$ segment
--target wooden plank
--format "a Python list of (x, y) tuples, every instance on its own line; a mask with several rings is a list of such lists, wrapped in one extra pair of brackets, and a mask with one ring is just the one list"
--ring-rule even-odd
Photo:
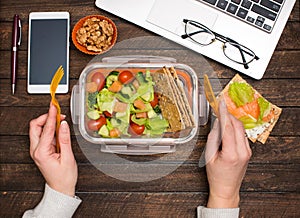
[[(47, 111), (50, 99), (50, 95), (28, 95), (26, 91), (28, 19), (29, 11), (54, 11), (58, 8), (62, 11), (69, 11), (71, 15), (71, 29), (80, 18), (89, 14), (102, 14), (111, 18), (115, 21), (119, 31), (118, 42), (134, 37), (155, 36), (155, 34), (108, 13), (96, 8), (93, 1), (65, 1), (31, 0), (26, 2), (19, 0), (14, 1), (0, 1), (0, 57), (0, 116), (1, 120), (0, 131), (0, 217), (20, 217), (26, 209), (34, 207), (41, 200), (44, 184), (44, 179), (29, 155), (28, 122), (32, 119)], [(266, 144), (251, 143), (253, 154), (241, 188), (241, 217), (300, 217), (300, 179), (299, 170), (300, 166), (299, 121), (300, 109), (299, 105), (300, 33), (300, 4), (298, 0), (278, 44), (262, 81), (256, 81), (246, 76), (242, 76), (273, 103), (283, 106), (284, 112)], [(203, 150), (210, 127), (209, 123), (199, 133), (193, 141), (196, 145), (194, 150), (188, 158), (177, 170), (162, 178), (148, 182), (138, 183), (121, 181), (111, 177), (97, 170), (87, 159), (79, 146), (82, 142), (76, 140), (78, 132), (71, 124), (72, 141), (72, 146), (79, 166), (78, 195), (84, 200), (74, 217), (196, 217), (195, 208), (206, 203), (208, 188), (205, 169), (198, 167), (198, 161)], [(125, 54), (139, 54), (171, 56), (193, 68), (197, 72), (205, 73), (212, 68), (221, 80), (222, 85), (229, 81), (236, 72), (212, 60), (206, 59), (211, 68), (207, 66), (199, 71), (199, 60), (198, 55), (190, 55), (190, 51), (169, 41), (162, 43), (159, 39), (148, 43), (134, 43), (130, 50), (120, 43), (111, 52), (101, 57)], [(12, 96), (10, 92), (10, 70), (12, 21), (15, 13), (19, 14), (22, 20), (23, 28), (23, 41), (19, 55), (18, 82), (16, 95)], [(70, 89), (77, 82), (82, 70), (93, 57), (80, 53), (71, 42), (70, 55)], [(164, 162), (160, 162), (158, 167), (173, 166), (183, 161), (183, 157), (186, 150), (184, 145), (178, 147), (177, 152), (168, 156)], [(69, 104), (70, 94), (57, 96), (63, 107), (62, 111), (67, 114), (67, 120), (71, 125)], [(136, 157), (120, 156), (134, 162), (148, 162), (161, 156), (157, 155), (153, 157)], [(115, 167), (119, 166), (123, 171), (119, 174), (125, 174), (124, 167), (108, 158), (106, 165), (113, 166), (114, 172), (118, 172)], [(147, 172), (146, 176), (158, 174), (157, 168), (152, 167), (154, 172)]]
[(241, 210), (240, 213), (240, 217), (296, 217), (300, 217), (299, 205), (300, 207), (300, 196), (298, 192), (290, 193), (262, 193), (258, 192), (256, 193), (241, 193), (241, 199), (240, 206)]
[[(54, 11), (54, 9), (61, 11), (69, 11), (71, 15), (71, 19), (77, 20), (81, 17), (86, 16), (90, 14), (95, 14), (99, 13), (99, 9), (94, 6), (94, 1), (89, 1), (85, 0), (85, 1), (72, 0), (72, 2), (64, 2), (57, 0), (50, 2), (46, 0), (37, 1), (39, 0), (33, 0), (26, 2), (26, 5), (22, 0), (18, 0), (14, 2), (9, 1), (5, 2), (1, 2), (0, 8), (1, 12), (0, 20), (5, 21), (12, 21), (13, 16), (16, 12), (19, 14), (20, 18), (24, 20), (23, 22), (28, 22), (28, 14), (32, 11)], [(10, 11), (11, 7), (15, 9), (15, 11)], [(104, 14), (107, 15), (107, 13)]]
[[(9, 129), (8, 127), (4, 125), (0, 125), (0, 135), (28, 135), (28, 131), (29, 125), (30, 120), (34, 119), (43, 114), (48, 112), (48, 105), (47, 107), (43, 107), (39, 106), (40, 107), (1, 107), (0, 115), (0, 119), (1, 117), (3, 123), (5, 123), (9, 124)], [(68, 107), (61, 107), (61, 109), (62, 113), (66, 115), (66, 119), (68, 123), (69, 123), (71, 128), (71, 132), (73, 132), (73, 127), (71, 119), (70, 108)], [(199, 135), (207, 135), (209, 129), (208, 125), (207, 125), (200, 129)], [(15, 120), (16, 120), (16, 115), (18, 119), (17, 122), (11, 122)], [(59, 95), (57, 99), (59, 99)], [(49, 101), (50, 103), (50, 98)]]
[[(79, 78), (81, 72), (84, 68), (89, 62), (92, 58), (92, 57), (75, 50), (70, 50), (70, 63), (72, 63), (70, 66), (70, 79)], [(0, 78), (5, 78), (10, 79), (10, 65), (6, 63), (10, 63), (11, 53), (10, 51), (0, 51), (1, 58), (0, 61), (2, 68), (1, 66), (0, 73)], [(18, 54), (18, 73), (17, 78), (20, 79), (26, 79), (27, 77), (27, 51), (19, 51)], [(43, 70), (42, 68), (41, 71)]]
[[(1, 107), (0, 115), (1, 121), (8, 125), (0, 125), (0, 135), (28, 135), (28, 125), (30, 120), (35, 118), (48, 111), (48, 106), (46, 107)], [(299, 116), (300, 114), (300, 108), (296, 107), (290, 108), (284, 108), (281, 116), (278, 122), (272, 131), (271, 136), (299, 136), (300, 122), (295, 122), (295, 120), (300, 120)], [(67, 115), (67, 120), (71, 125), (71, 117), (69, 107), (62, 107), (62, 113)], [(200, 128), (199, 136), (207, 136), (209, 129), (208, 124), (202, 128)]]
[[(251, 143), (252, 152), (253, 154), (250, 161), (250, 164), (284, 164), (300, 163), (300, 150), (299, 137), (270, 137), (265, 145), (258, 143)], [(33, 163), (29, 154), (29, 136), (0, 136), (0, 164), (6, 164)], [(191, 164), (197, 164), (203, 151), (206, 141), (206, 137), (205, 137), (198, 140), (191, 154), (185, 162)], [(76, 160), (80, 164), (89, 162), (79, 145), (86, 143), (81, 140), (77, 141), (76, 137), (72, 135), (72, 147)], [(185, 146), (177, 146), (176, 152), (167, 156), (166, 160), (172, 163), (180, 162), (184, 161), (183, 157), (185, 157)], [(129, 157), (131, 161), (148, 161), (149, 158), (142, 156), (133, 157)]]
[[(133, 192), (191, 192), (207, 191), (208, 187), (205, 170), (204, 168), (200, 168), (195, 164), (183, 164), (173, 172), (160, 179), (160, 172), (158, 168), (162, 170), (174, 166), (174, 165), (166, 163), (167, 164), (147, 164), (151, 167), (146, 174), (131, 174), (124, 164), (120, 165), (116, 164), (108, 164), (113, 172), (120, 176), (125, 176), (117, 178), (139, 178), (139, 179), (157, 176), (158, 179), (142, 183), (130, 182), (122, 181), (105, 174), (97, 169), (93, 166), (88, 164), (79, 164), (79, 176), (77, 186), (77, 191), (84, 192), (120, 192), (124, 191)], [(288, 164), (250, 164), (247, 171), (240, 191), (267, 192), (297, 192), (300, 188), (299, 164)], [(36, 166), (33, 164), (0, 164), (0, 190), (5, 191), (30, 191), (28, 190), (42, 191), (44, 180)]]
[(297, 0), (291, 14), (289, 18), (289, 20), (294, 21), (298, 21), (299, 23), (300, 19), (300, 2)]
[[(129, 193), (125, 192), (123, 193), (78, 193), (78, 195), (83, 201), (74, 215), (74, 217), (106, 217), (168, 217), (196, 217), (196, 207), (200, 205), (205, 205), (207, 200), (207, 193)], [(299, 217), (300, 198), (298, 193), (264, 193), (259, 192), (255, 193), (241, 193), (240, 213), (240, 217)], [(19, 217), (27, 210), (35, 207), (42, 197), (42, 192), (3, 192), (0, 196), (1, 207), (0, 214), (1, 217)]]
[[(26, 7), (24, 7), (24, 2), (21, 0), (16, 0), (13, 2), (7, 1), (1, 2), (0, 9), (1, 13), (0, 20), (7, 21), (12, 21), (13, 13), (15, 13), (8, 9), (12, 7), (17, 9), (16, 10), (21, 17), (25, 19), (30, 11), (41, 11), (41, 5), (43, 9), (42, 11), (53, 11), (53, 9), (58, 7), (63, 11), (70, 11), (72, 19), (77, 20), (84, 16), (91, 14), (100, 14), (113, 17), (114, 19), (118, 18), (94, 6), (94, 1), (83, 1), (73, 0), (72, 3), (68, 3), (62, 2), (58, 0), (52, 1), (50, 2), (46, 0), (40, 1), (36, 0), (28, 2), (26, 2)], [(299, 1), (296, 1), (294, 8), (290, 17), (289, 16), (289, 21), (300, 21), (299, 14)]]
[[(288, 22), (282, 34), (277, 46), (276, 50), (291, 50), (300, 49), (299, 34), (300, 22)], [(126, 22), (116, 23), (118, 30), (118, 37), (117, 42), (122, 42), (123, 40), (130, 39), (138, 37), (149, 36), (159, 36), (156, 34), (151, 32), (130, 23)], [(11, 42), (12, 38), (12, 22), (0, 22), (0, 50), (4, 50), (11, 51), (11, 43), (6, 42)], [(28, 42), (28, 24), (24, 18), (25, 21), (22, 26), (22, 43), (20, 47), (21, 51), (27, 50)], [(139, 43), (132, 45), (131, 44), (132, 48), (144, 49), (148, 49), (155, 48), (155, 42), (147, 43), (139, 44)], [(174, 49), (174, 47), (181, 47), (176, 45), (168, 40), (164, 40), (168, 42), (163, 44), (163, 49)], [(77, 50), (73, 44), (70, 40), (71, 50)], [(74, 20), (71, 24), (71, 30), (75, 24)]]
[[(279, 106), (290, 107), (296, 107), (300, 106), (300, 100), (299, 96), (300, 90), (300, 79), (295, 79), (291, 80), (285, 79), (270, 80), (266, 79), (258, 81), (245, 77), (246, 80), (259, 92), (267, 99), (274, 104)], [(27, 86), (27, 81), (22, 79), (17, 80), (17, 87), (15, 95), (11, 95), (11, 88), (10, 79), (0, 79), (1, 86), (0, 97), (0, 102), (1, 106), (14, 106), (18, 107), (31, 106), (34, 102), (34, 106), (48, 106), (50, 101), (50, 95), (45, 94), (41, 95), (29, 95), (26, 90)], [(70, 106), (70, 99), (72, 87), (77, 84), (78, 84), (78, 80), (70, 80), (70, 93), (62, 95), (57, 95), (58, 100), (62, 106)], [(229, 79), (219, 79), (216, 86), (221, 90), (229, 81)]]
[[(207, 58), (205, 64), (199, 63), (199, 55), (186, 50), (143, 50), (113, 50), (105, 56), (114, 56), (130, 54), (135, 55), (148, 55), (172, 57), (176, 59), (179, 63), (183, 63), (193, 68), (195, 72), (199, 72), (199, 78), (200, 74), (206, 73), (211, 74), (213, 70), (219, 78), (230, 79), (238, 72)], [(300, 57), (300, 50), (293, 51), (275, 51), (263, 79), (299, 79), (300, 77), (299, 71), (300, 65), (299, 61)], [(70, 62), (72, 63), (70, 66), (70, 79), (78, 79), (85, 66), (91, 61), (93, 57), (81, 53), (75, 50), (70, 50)], [(1, 60), (0, 61), (1, 65), (0, 74), (0, 78), (5, 79), (10, 79), (10, 65), (5, 63), (10, 63), (11, 53), (10, 51), (0, 51)], [(27, 79), (27, 51), (20, 51), (19, 55), (18, 79)], [(246, 79), (251, 77), (243, 75)], [(21, 89), (26, 89), (26, 86)]]
[[(15, 137), (7, 136), (0, 136), (0, 163), (33, 163), (33, 161), (30, 156), (29, 152), (30, 144), (29, 137), (27, 136), (13, 136)], [(73, 152), (78, 163), (88, 163), (88, 161), (84, 154), (82, 152), (79, 146), (75, 136), (72, 136), (72, 146)]]
[[(24, 17), (28, 14), (28, 8), (29, 8), (33, 11), (39, 11), (41, 6), (39, 5), (43, 5), (44, 11), (53, 11), (53, 7), (57, 7), (58, 6), (62, 7), (62, 10), (68, 10), (71, 14), (73, 19), (78, 19), (89, 14), (97, 14), (101, 13), (103, 15), (107, 16), (111, 16), (115, 19), (117, 19), (117, 16), (115, 16), (95, 7), (94, 6), (94, 2), (88, 1), (72, 1), (72, 7), (65, 4), (58, 0), (49, 2), (45, 0), (46, 1), (39, 1), (35, 0), (27, 3), (28, 7), (18, 7), (18, 13)], [(8, 9), (11, 7), (16, 7), (16, 5), (20, 5), (23, 3), (22, 0), (18, 0), (14, 2), (9, 2), (9, 1), (1, 3), (0, 8), (2, 12), (0, 18), (2, 20), (9, 21), (13, 19), (9, 16), (13, 13)], [(299, 8), (299, 1), (296, 1), (296, 3), (290, 17), (289, 16), (289, 21), (300, 21)], [(81, 10), (83, 6), (85, 10)]]
[[(127, 22), (115, 22), (116, 25), (118, 30), (118, 35), (117, 42), (128, 39), (132, 38), (132, 34), (134, 31), (134, 37), (149, 36), (155, 36), (157, 35), (153, 33), (135, 25), (131, 24)], [(1, 22), (0, 25), (0, 31), (1, 35), (2, 33), (4, 34), (0, 36), (0, 39), (1, 45), (0, 46), (1, 50), (10, 50), (10, 43), (8, 43), (7, 44), (7, 39), (11, 41), (12, 33), (12, 22)], [(20, 47), (20, 50), (27, 50), (28, 40), (28, 17), (27, 20), (23, 18), (22, 27), (22, 43)], [(77, 22), (81, 17), (76, 20), (71, 20), (70, 33), (71, 33), (73, 28)], [(72, 50), (76, 50), (75, 46), (73, 44), (71, 39), (70, 43), (71, 47)], [(6, 43), (2, 44), (4, 42), (6, 42)]]
[[(0, 97), (0, 101), (1, 107), (6, 106), (16, 106), (29, 107), (34, 105), (36, 107), (40, 106), (45, 107), (43, 106), (49, 105), (51, 98), (50, 94), (28, 94), (27, 89), (27, 81), (23, 79), (18, 79), (16, 82), (16, 90), (15, 95), (11, 95), (11, 88), (10, 79), (0, 79), (1, 85)], [(70, 100), (72, 87), (78, 83), (78, 81), (76, 80), (70, 80), (70, 85), (69, 87), (70, 91), (66, 94), (57, 94), (56, 97), (59, 102), (61, 106), (68, 107), (70, 106)]]

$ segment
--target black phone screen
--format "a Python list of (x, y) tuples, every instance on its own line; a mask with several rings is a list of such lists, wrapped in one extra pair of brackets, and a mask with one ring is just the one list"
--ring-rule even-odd
[[(29, 83), (33, 85), (46, 85), (50, 84), (53, 76), (60, 65), (66, 70), (68, 66), (68, 37), (68, 19), (32, 19), (31, 22), (30, 45), (30, 52), (29, 75), (30, 73)], [(66, 72), (60, 83), (61, 84), (66, 84)]]

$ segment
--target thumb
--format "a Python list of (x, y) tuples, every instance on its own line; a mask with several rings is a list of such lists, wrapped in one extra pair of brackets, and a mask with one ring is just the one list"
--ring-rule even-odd
[(218, 119), (216, 119), (214, 123), (213, 127), (208, 136), (205, 153), (205, 156), (206, 164), (214, 158), (219, 149), (219, 148), (221, 141), (221, 136), (220, 123)]
[(70, 129), (68, 124), (64, 119), (61, 123), (59, 131), (59, 140), (61, 152), (61, 155), (62, 161), (69, 161), (74, 159), (73, 151), (72, 150), (71, 146)]

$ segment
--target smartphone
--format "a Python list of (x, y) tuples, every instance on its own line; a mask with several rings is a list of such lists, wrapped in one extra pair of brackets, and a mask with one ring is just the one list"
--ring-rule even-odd
[(69, 40), (70, 16), (68, 12), (33, 12), (29, 14), (29, 25), (28, 48), (28, 78), (27, 89), (28, 93), (50, 93), (50, 86), (52, 78), (58, 68), (62, 65), (64, 71), (64, 75), (57, 89), (56, 93), (67, 93), (69, 85)]

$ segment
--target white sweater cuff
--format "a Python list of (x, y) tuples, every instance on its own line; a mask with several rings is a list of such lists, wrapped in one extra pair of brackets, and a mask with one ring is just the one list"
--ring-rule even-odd
[(72, 197), (61, 193), (56, 191), (51, 188), (46, 184), (45, 185), (45, 191), (42, 199), (38, 205), (32, 210), (29, 210), (25, 212), (23, 216), (24, 218), (31, 217), (35, 217), (39, 218), (44, 217), (51, 218), (49, 217), (57, 218), (61, 218), (72, 217), (72, 216), (80, 204), (82, 200), (77, 197)]
[(239, 208), (207, 208), (202, 206), (198, 206), (197, 209), (197, 217), (200, 218), (238, 218), (239, 216)]

